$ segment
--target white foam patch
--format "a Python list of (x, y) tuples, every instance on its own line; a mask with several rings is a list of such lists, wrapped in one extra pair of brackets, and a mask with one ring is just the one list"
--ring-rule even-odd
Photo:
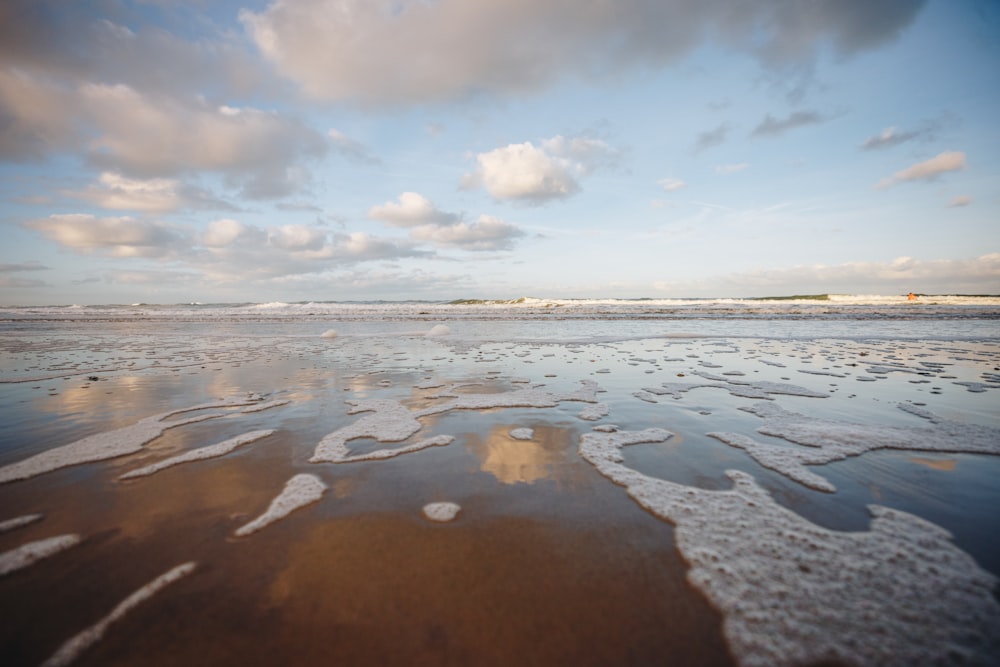
[(338, 332), (333, 329), (329, 329), (321, 334), (321, 338), (330, 339), (336, 338), (338, 336)]
[(442, 324), (438, 324), (431, 328), (424, 336), (431, 337), (437, 337), (449, 335), (452, 332), (448, 326)]
[(650, 403), (658, 403), (658, 401), (653, 393), (644, 390), (640, 390), (633, 393), (632, 395), (640, 400)]
[(468, 394), (442, 393), (436, 397), (452, 399), (439, 405), (427, 407), (412, 414), (418, 417), (433, 415), (458, 409), (473, 409), (478, 410), (500, 408), (548, 408), (555, 407), (562, 401), (597, 403), (596, 394), (602, 390), (597, 383), (589, 380), (581, 380), (581, 387), (575, 391), (562, 393), (549, 392), (537, 387), (521, 389), (508, 392), (483, 394), (473, 393)]
[(843, 533), (819, 527), (780, 505), (745, 472), (727, 471), (735, 486), (729, 491), (709, 491), (649, 477), (622, 465), (622, 446), (667, 440), (671, 434), (661, 428), (637, 432), (582, 434), (579, 453), (605, 476), (625, 488), (638, 504), (674, 525), (677, 548), (691, 566), (687, 579), (724, 615), (723, 632), (737, 662), (744, 667), (796, 665), (831, 662), (889, 665), (937, 664), (987, 664), (1000, 650), (1000, 605), (991, 593), (997, 579), (954, 545), (947, 531), (914, 515), (874, 505), (869, 508), (873, 518), (869, 532)]
[(422, 510), (425, 517), (431, 521), (440, 522), (449, 522), (455, 519), (461, 508), (458, 504), (451, 502), (436, 502), (425, 505)]
[(777, 445), (760, 441), (738, 433), (707, 433), (711, 437), (744, 450), (759, 463), (813, 489), (831, 493), (837, 488), (826, 479), (804, 467), (824, 464), (880, 449), (1000, 455), (1000, 429), (981, 425), (944, 420), (919, 407), (900, 404), (900, 409), (931, 422), (933, 426), (899, 426), (876, 424), (862, 424), (818, 418), (788, 411), (773, 403), (758, 403), (741, 409), (764, 419), (764, 424), (756, 430), (762, 434), (780, 438), (803, 447)]
[(440, 435), (424, 439), (413, 444), (391, 449), (380, 449), (364, 454), (349, 455), (333, 462), (342, 463), (364, 461), (382, 460), (392, 458), (401, 455), (418, 451), (436, 446), (445, 446), (450, 444), (455, 440), (454, 436), (446, 435)]
[(241, 537), (246, 536), (258, 531), (271, 524), (284, 518), (296, 510), (319, 500), (328, 487), (315, 475), (307, 474), (297, 474), (288, 481), (280, 494), (274, 498), (265, 512), (254, 520), (242, 526), (235, 531), (235, 535)]
[(509, 433), (510, 437), (516, 440), (529, 441), (533, 439), (534, 435), (534, 431), (532, 428), (522, 427), (512, 429)]
[(405, 440), (420, 430), (422, 426), (411, 411), (397, 401), (388, 399), (368, 399), (359, 401), (347, 401), (351, 408), (347, 413), (352, 414), (372, 412), (357, 421), (327, 435), (318, 443), (310, 462), (342, 462), (352, 459), (347, 444), (349, 440), (363, 438), (373, 438), (381, 442), (397, 442)]
[(610, 413), (610, 409), (608, 405), (604, 403), (598, 403), (598, 404), (587, 406), (579, 413), (578, 418), (589, 421), (596, 421), (606, 416)]
[(40, 560), (58, 553), (79, 543), (81, 538), (75, 534), (67, 534), (30, 542), (14, 549), (0, 553), (0, 576), (10, 573), (29, 566)]
[(96, 623), (67, 641), (47, 660), (43, 663), (41, 667), (61, 667), (71, 663), (80, 656), (83, 652), (102, 638), (110, 625), (124, 617), (126, 614), (170, 584), (191, 573), (196, 568), (196, 563), (189, 562), (174, 568), (160, 576), (133, 593), (114, 608), (111, 613)]
[(151, 475), (161, 470), (184, 463), (223, 456), (233, 451), (240, 446), (251, 443), (275, 433), (273, 429), (250, 432), (224, 441), (216, 444), (193, 450), (123, 474), (119, 479), (129, 479)]
[(69, 444), (51, 449), (29, 458), (0, 468), (0, 483), (24, 479), (65, 467), (123, 456), (140, 451), (144, 445), (157, 438), (167, 429), (221, 417), (224, 413), (214, 413), (199, 415), (176, 421), (169, 422), (163, 421), (175, 415), (199, 410), (248, 406), (257, 402), (252, 398), (198, 405), (148, 417), (132, 425), (87, 437)]
[(17, 517), (0, 522), (0, 534), (29, 524), (44, 518), (42, 514), (31, 514)]

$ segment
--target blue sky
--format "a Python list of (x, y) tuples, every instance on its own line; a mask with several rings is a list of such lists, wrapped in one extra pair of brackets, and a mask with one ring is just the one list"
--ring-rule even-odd
[(478, 0), (211, 2), (7, 0), (0, 13), (0, 304), (132, 303), (549, 297), (635, 297), (756, 296), (802, 293), (1000, 293), (1000, 4), (986, 1), (757, 0), (740, 3), (693, 0)]

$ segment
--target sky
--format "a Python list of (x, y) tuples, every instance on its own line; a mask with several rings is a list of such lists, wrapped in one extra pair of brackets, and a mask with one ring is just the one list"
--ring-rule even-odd
[(1000, 294), (1000, 7), (994, 0), (539, 0), (75, 0), (4, 0), (0, 5), (0, 305), (461, 299), (745, 297), (798, 294)]

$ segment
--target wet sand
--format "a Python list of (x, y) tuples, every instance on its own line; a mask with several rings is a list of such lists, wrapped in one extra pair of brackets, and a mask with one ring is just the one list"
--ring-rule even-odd
[[(687, 577), (691, 566), (676, 544), (673, 524), (643, 507), (579, 455), (580, 437), (595, 428), (670, 429), (672, 439), (623, 449), (625, 465), (643, 475), (711, 491), (733, 486), (725, 470), (746, 471), (779, 503), (818, 526), (840, 531), (868, 531), (868, 503), (883, 503), (951, 530), (955, 545), (993, 576), (1000, 573), (998, 455), (883, 449), (808, 468), (834, 485), (834, 493), (811, 489), (707, 434), (718, 430), (760, 438), (761, 418), (744, 410), (757, 400), (844, 424), (935, 428), (934, 424), (896, 407), (913, 404), (944, 419), (996, 429), (998, 346), (988, 342), (895, 342), (663, 339), (580, 342), (485, 342), (418, 334), (326, 338), (291, 326), (280, 335), (251, 331), (235, 337), (89, 332), (73, 341), (44, 334), (5, 343), (1, 466), (168, 411), (256, 394), (261, 401), (289, 401), (258, 413), (226, 408), (222, 417), (168, 429), (134, 454), (57, 470), (0, 486), (1, 520), (40, 512), (44, 518), (0, 534), (0, 552), (53, 535), (80, 534), (82, 543), (0, 579), (0, 649), (7, 665), (39, 665), (75, 634), (97, 622), (133, 592), (180, 563), (196, 562), (198, 568), (129, 611), (73, 664), (632, 664), (752, 664), (726, 640), (723, 615)], [(420, 432), (398, 443), (366, 438), (349, 441), (351, 453), (367, 453), (448, 434), (453, 442), (378, 461), (309, 463), (321, 439), (362, 419), (344, 401), (390, 400), (418, 414), (457, 396), (504, 396), (531, 387), (553, 398), (554, 406), (460, 408), (419, 418)], [(237, 537), (236, 530), (262, 513), (294, 475), (313, 474), (328, 488), (321, 497), (252, 535)], [(118, 478), (131, 470), (265, 428), (275, 432), (217, 457), (184, 463), (129, 481)], [(431, 522), (421, 510), (432, 502), (455, 502), (462, 508), (452, 522)], [(783, 382), (804, 391), (746, 398), (746, 382), (765, 389)], [(567, 400), (584, 380), (601, 386), (593, 401)], [(674, 396), (636, 392), (705, 383)], [(599, 402), (609, 414), (590, 422), (579, 415)], [(533, 428), (530, 441), (510, 435), (517, 428)], [(976, 658), (987, 665), (993, 648)]]

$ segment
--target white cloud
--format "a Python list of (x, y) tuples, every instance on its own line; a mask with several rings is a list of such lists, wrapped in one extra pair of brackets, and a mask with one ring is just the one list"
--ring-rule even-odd
[(438, 225), (455, 223), (461, 218), (456, 214), (445, 212), (435, 207), (430, 200), (416, 192), (404, 192), (398, 196), (398, 202), (388, 201), (381, 205), (374, 206), (369, 210), (368, 217), (376, 220), (380, 220), (396, 227), (411, 227), (430, 224)]
[(173, 256), (190, 245), (189, 235), (184, 231), (160, 222), (138, 220), (130, 217), (109, 217), (101, 218), (88, 214), (55, 214), (46, 218), (33, 220), (25, 223), (26, 227), (38, 231), (51, 240), (74, 251), (86, 254), (97, 253), (122, 258), (140, 257), (145, 258), (161, 258)]
[(965, 195), (957, 195), (949, 201), (948, 207), (964, 207), (970, 205), (974, 199), (971, 196)]
[(879, 189), (885, 189), (900, 183), (910, 181), (925, 181), (932, 180), (944, 173), (960, 170), (966, 168), (966, 156), (964, 152), (952, 151), (946, 151), (928, 160), (915, 164), (888, 177), (878, 182), (875, 187)]
[(320, 251), (327, 245), (328, 233), (325, 229), (299, 224), (290, 224), (271, 228), (268, 232), (268, 244), (280, 249), (294, 252), (311, 251)]
[(445, 226), (425, 225), (413, 229), (411, 235), (415, 240), (428, 241), (440, 246), (452, 246), (471, 251), (493, 251), (510, 249), (514, 239), (524, 236), (524, 232), (517, 226), (492, 216), (482, 215), (473, 223), (463, 222)]
[(658, 180), (657, 183), (667, 192), (674, 192), (683, 189), (687, 187), (687, 183), (682, 180), (673, 178), (664, 178)]
[(716, 174), (727, 175), (740, 172), (750, 167), (749, 163), (738, 163), (734, 164), (715, 165), (714, 169)]
[(477, 155), (478, 169), (464, 178), (463, 186), (483, 185), (495, 199), (510, 199), (536, 203), (567, 197), (578, 191), (579, 187), (573, 175), (574, 168), (571, 160), (553, 156), (529, 142), (513, 144)]
[(471, 223), (463, 221), (461, 215), (446, 212), (439, 209), (427, 198), (415, 192), (403, 192), (395, 203), (391, 201), (371, 208), (369, 218), (383, 221), (394, 227), (410, 228), (410, 237), (413, 241), (430, 243), (440, 247), (453, 247), (471, 251), (502, 250), (509, 249), (516, 238), (524, 236), (524, 232), (516, 225), (488, 215), (481, 215), (477, 221)]
[(284, 197), (304, 184), (303, 163), (323, 156), (330, 146), (324, 137), (302, 123), (273, 112), (246, 107), (211, 106), (203, 98), (183, 99), (146, 94), (124, 84), (110, 85), (95, 83), (56, 85), (46, 78), (0, 69), (0, 157), (15, 160), (39, 159), (59, 151), (83, 151), (92, 163), (130, 179), (170, 178), (199, 170), (220, 173), (247, 198)]
[(164, 178), (142, 179), (129, 178), (114, 172), (102, 172), (97, 183), (81, 191), (63, 191), (65, 195), (85, 200), (106, 209), (161, 213), (188, 208), (232, 208), (227, 204), (213, 197), (206, 191), (175, 179)]
[(219, 248), (231, 245), (251, 232), (250, 228), (239, 221), (232, 219), (221, 219), (210, 222), (206, 230), (201, 236), (201, 244), (207, 247), (214, 248)]
[(661, 66), (673, 63), (711, 39), (728, 47), (749, 52), (767, 67), (809, 66), (820, 49), (830, 43), (841, 56), (872, 48), (893, 38), (912, 21), (922, 4), (919, 0), (897, 0), (875, 3), (790, 3), (779, 0), (760, 0), (749, 5), (707, 4), (701, 0), (623, 0), (588, 4), (585, 12), (575, 0), (528, 2), (516, 0), (438, 0), (434, 2), (398, 0), (344, 0), (333, 4), (324, 0), (277, 0), (261, 11), (242, 10), (239, 17), (260, 51), (281, 72), (299, 84), (311, 96), (335, 100), (358, 100), (368, 103), (417, 103), (460, 98), (485, 91), (507, 93), (535, 90), (568, 73), (593, 78), (611, 78), (634, 66)]
[(613, 164), (619, 154), (604, 141), (583, 137), (568, 138), (558, 135), (536, 146), (531, 142), (510, 145), (476, 155), (477, 169), (463, 178), (463, 187), (484, 187), (497, 200), (505, 199), (537, 204), (571, 196), (579, 190), (578, 178), (588, 175), (600, 166)]

